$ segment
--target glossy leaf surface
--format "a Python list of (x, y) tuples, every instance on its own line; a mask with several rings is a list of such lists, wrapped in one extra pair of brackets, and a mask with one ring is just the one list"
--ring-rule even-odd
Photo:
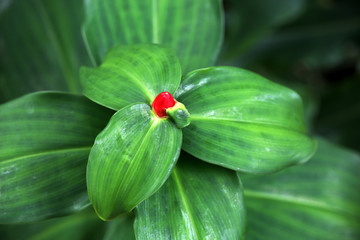
[(89, 196), (94, 208), (100, 217), (105, 220), (111, 219), (122, 213), (131, 211), (135, 206), (155, 192), (165, 182), (178, 158), (181, 146), (182, 136), (182, 132), (178, 129), (168, 120), (155, 117), (150, 107), (145, 104), (134, 104), (126, 107), (116, 113), (111, 119), (108, 125), (97, 137), (94, 145), (91, 151), (87, 168), (87, 183)]
[(253, 176), (241, 174), (245, 190), (244, 192), (248, 214), (247, 239), (267, 239), (271, 240), (296, 239), (325, 239), (329, 240), (344, 239), (359, 239), (360, 235), (360, 192), (360, 178), (359, 174), (360, 164), (360, 158), (359, 154), (349, 151), (319, 138), (319, 148), (317, 153), (309, 162), (299, 166), (295, 166), (278, 173), (267, 176)]
[(84, 97), (63, 93), (44, 92), (27, 95), (0, 106), (0, 130), (1, 134), (0, 143), (0, 223), (29, 222), (73, 213), (78, 211), (89, 204), (86, 189), (85, 175), (87, 159), (93, 142), (97, 134), (106, 124), (111, 112), (93, 103)]
[(1, 1), (0, 12), (0, 102), (7, 101), (31, 92), (43, 90), (64, 90), (74, 92), (79, 92), (80, 85), (78, 81), (78, 70), (81, 65), (90, 63), (81, 35), (81, 24), (83, 16), (83, 1), (79, 0), (75, 1), (71, 0), (12, 0), (8, 1)]
[(105, 54), (109, 49), (118, 44), (129, 45), (139, 43), (160, 43), (174, 50), (180, 60), (183, 72), (187, 73), (192, 70), (213, 65), (220, 49), (222, 41), (223, 23), (223, 16), (221, 4), (220, 0), (185, 0), (179, 1), (157, 0), (138, 1), (118, 0), (85, 0), (85, 22), (83, 26), (83, 35), (93, 59), (94, 65), (99, 65)]
[(202, 160), (236, 170), (254, 173), (262, 173), (275, 171), (294, 164), (307, 161), (315, 151), (316, 146), (315, 141), (306, 135), (303, 119), (302, 103), (300, 97), (293, 91), (272, 82), (258, 75), (243, 69), (228, 67), (214, 67), (195, 71), (186, 75), (177, 92), (175, 98), (186, 106), (191, 115), (191, 124), (183, 130), (184, 136), (183, 149)]
[(160, 190), (137, 206), (135, 212), (136, 216), (134, 228), (137, 239), (242, 239), (245, 223), (245, 210), (243, 204), (243, 199), (241, 182), (233, 171), (205, 163), (183, 152), (178, 163), (167, 181)]
[(177, 57), (169, 50), (158, 45), (152, 44), (138, 44), (140, 45), (122, 46), (116, 47), (107, 54), (101, 66), (95, 69), (87, 68), (82, 68), (80, 74), (84, 94), (95, 102), (113, 109), (118, 110), (131, 103), (140, 102), (148, 103), (150, 105), (157, 95), (165, 91), (172, 93), (178, 88), (181, 78), (181, 69)]

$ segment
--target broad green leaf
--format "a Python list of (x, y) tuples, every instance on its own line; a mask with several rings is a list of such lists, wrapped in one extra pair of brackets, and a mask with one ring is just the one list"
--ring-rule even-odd
[(155, 97), (160, 93), (166, 91), (173, 94), (180, 84), (181, 76), (181, 69), (177, 57), (169, 50), (158, 45), (152, 44), (140, 44), (128, 46), (118, 46), (109, 51), (100, 67), (96, 68), (81, 68), (80, 75), (84, 94), (92, 100), (100, 104), (113, 109), (118, 110), (132, 103), (141, 102), (151, 104)]
[(360, 235), (360, 180), (359, 170), (360, 166), (360, 155), (323, 140), (319, 139), (319, 148), (315, 156), (304, 165), (292, 167), (275, 174), (267, 176), (253, 176), (241, 174), (244, 185), (245, 203), (248, 212), (247, 239), (267, 239), (271, 240), (294, 239), (306, 239), (310, 240), (317, 239), (335, 240), (342, 239), (359, 239)]
[(183, 130), (184, 135), (183, 146), (184, 150), (205, 161), (236, 170), (253, 173), (264, 173), (276, 171), (288, 166), (307, 161), (313, 154), (316, 148), (315, 141), (306, 135), (303, 119), (302, 103), (300, 97), (293, 91), (272, 82), (258, 75), (243, 69), (228, 67), (214, 67), (195, 71), (186, 75), (176, 94), (176, 98), (185, 105), (191, 115), (191, 124)]
[(134, 220), (134, 216), (132, 212), (131, 214), (123, 215), (113, 220), (106, 223), (106, 227), (105, 234), (103, 240), (135, 240), (135, 236), (133, 226)]
[(0, 106), (0, 223), (30, 222), (57, 216), (67, 215), (80, 210), (90, 204), (87, 196), (85, 176), (87, 159), (93, 142), (96, 136), (106, 124), (111, 112), (91, 102), (84, 97), (70, 94), (50, 92), (41, 92), (24, 96)]
[(0, 102), (7, 101), (28, 93), (41, 90), (65, 90), (73, 92), (79, 92), (80, 85), (77, 79), (78, 71), (80, 65), (89, 64), (90, 60), (86, 53), (86, 49), (83, 43), (81, 35), (81, 24), (83, 16), (83, 0), (12, 0), (10, 1), (2, 1), (0, 13)]
[(156, 117), (149, 106), (145, 104), (134, 104), (126, 107), (116, 113), (111, 119), (108, 125), (97, 137), (94, 145), (91, 151), (87, 168), (87, 183), (89, 196), (96, 212), (104, 220), (109, 220), (123, 213), (131, 211), (135, 206), (158, 190), (168, 177), (179, 156), (182, 138), (182, 133), (180, 129), (176, 128), (174, 124), (166, 119)]
[(139, 43), (151, 43), (162, 44), (174, 50), (177, 56), (179, 57), (183, 72), (187, 73), (192, 70), (213, 65), (216, 59), (222, 43), (223, 27), (223, 14), (220, 0), (185, 0), (179, 1), (157, 0), (136, 1), (120, 0), (85, 0), (85, 22), (83, 26), (83, 32), (84, 38), (87, 43), (88, 49), (95, 65), (101, 63), (104, 56), (107, 51), (114, 46), (119, 44), (128, 45)]
[(182, 153), (178, 163), (164, 186), (152, 196), (144, 201), (136, 207), (135, 211), (136, 217), (134, 226), (137, 239), (228, 239), (242, 239), (244, 233), (245, 221), (245, 210), (243, 204), (243, 198), (241, 182), (233, 171), (205, 163), (185, 153)]
[(78, 213), (69, 216), (38, 222), (27, 224), (18, 224), (0, 225), (0, 235), (2, 240), (26, 239), (27, 240), (54, 240), (75, 239), (97, 240), (101, 238), (106, 230), (106, 224), (100, 220), (94, 212), (88, 208), (87, 209)]

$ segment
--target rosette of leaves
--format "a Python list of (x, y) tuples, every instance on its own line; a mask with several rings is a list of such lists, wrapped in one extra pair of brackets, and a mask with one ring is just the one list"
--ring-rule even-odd
[[(81, 68), (80, 76), (84, 94), (93, 101), (117, 112), (113, 115), (105, 129), (98, 135), (91, 150), (87, 167), (87, 184), (89, 197), (98, 215), (104, 220), (109, 220), (120, 214), (128, 212), (157, 191), (169, 177), (179, 157), (181, 149), (204, 161), (234, 170), (249, 173), (270, 173), (292, 165), (305, 162), (314, 154), (316, 147), (315, 141), (306, 135), (303, 119), (301, 99), (294, 91), (274, 83), (258, 75), (246, 70), (232, 67), (212, 67), (193, 71), (182, 77), (181, 68), (177, 57), (168, 49), (154, 43), (114, 47), (105, 57), (103, 62), (98, 68)], [(174, 170), (172, 183), (177, 184), (177, 180), (181, 174)]]
[[(85, 18), (82, 24), (85, 41), (94, 65), (102, 63), (99, 68), (81, 70), (85, 95), (106, 108), (94, 103), (82, 96), (63, 93), (46, 92), (30, 94), (0, 106), (0, 223), (31, 222), (75, 213), (89, 205), (87, 190), (99, 215), (107, 220), (136, 207), (135, 231), (138, 239), (192, 238), (197, 239), (239, 239), (243, 237), (245, 218), (241, 183), (234, 170), (252, 173), (272, 172), (290, 165), (306, 161), (315, 149), (314, 142), (306, 136), (302, 120), (301, 102), (297, 94), (245, 70), (226, 67), (216, 67), (189, 72), (196, 69), (214, 65), (222, 43), (223, 21), (222, 5), (220, 0), (178, 1), (165, 1), (87, 0), (85, 4)], [(1, 30), (5, 38), (4, 58), (1, 94), (7, 100), (34, 90), (51, 89), (77, 91), (77, 66), (87, 63), (76, 55), (76, 39), (79, 34), (81, 14), (76, 10), (72, 21), (68, 21), (68, 7), (73, 1), (60, 2), (54, 1), (13, 1), (3, 18)], [(165, 91), (176, 98), (169, 98), (175, 105), (164, 110), (166, 115), (161, 118), (151, 106), (166, 106), (159, 103), (154, 105), (155, 99)], [(104, 55), (113, 45), (157, 42), (173, 50), (179, 59), (181, 70), (174, 53), (156, 45), (143, 45), (115, 48), (104, 59)], [(115, 220), (107, 225), (120, 232)], [(91, 149), (87, 175), (84, 169)], [(114, 113), (111, 109), (118, 111), (108, 123), (109, 118)], [(44, 28), (52, 35), (41, 34)], [(181, 148), (190, 154), (182, 152), (176, 165)], [(191, 154), (211, 163), (200, 161)], [(28, 23), (32, 23), (30, 28), (23, 28)], [(85, 173), (89, 183), (86, 189)], [(65, 31), (74, 21), (70, 31)], [(33, 74), (34, 66), (38, 74)], [(72, 62), (79, 58), (79, 63)]]

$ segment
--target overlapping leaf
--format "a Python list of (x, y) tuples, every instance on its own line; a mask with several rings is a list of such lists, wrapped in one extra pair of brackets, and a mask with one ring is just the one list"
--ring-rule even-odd
[(180, 60), (182, 68), (185, 73), (198, 68), (210, 66), (214, 64), (222, 43), (223, 21), (223, 17), (221, 1), (217, 0), (186, 0), (178, 1), (156, 0), (139, 1), (117, 0), (85, 0), (85, 22), (83, 27), (84, 37), (93, 59), (93, 62), (99, 64), (102, 60), (106, 52), (115, 45), (122, 44), (128, 45), (139, 43), (160, 43), (174, 50)]
[(191, 125), (183, 129), (184, 136), (183, 149), (202, 160), (240, 171), (255, 173), (272, 172), (293, 164), (304, 162), (310, 158), (314, 152), (316, 147), (315, 141), (307, 136), (303, 121), (301, 98), (291, 90), (271, 82), (258, 75), (242, 69), (229, 67), (214, 67), (195, 71), (186, 75), (177, 92), (177, 99), (185, 105), (191, 115)]
[(242, 239), (245, 223), (245, 210), (243, 206), (243, 200), (242, 189), (240, 181), (236, 176), (235, 172), (217, 166), (206, 164), (183, 152), (178, 163), (167, 181), (162, 188), (149, 198), (136, 207), (135, 231), (137, 239)]
[(247, 239), (267, 239), (271, 240), (292, 239), (325, 239), (329, 240), (346, 239), (359, 239), (360, 235), (360, 192), (360, 179), (359, 175), (360, 163), (359, 154), (347, 150), (319, 138), (319, 149), (315, 156), (306, 164), (290, 168), (276, 174), (267, 176), (254, 176), (241, 174), (245, 189), (245, 197), (248, 214)]
[(83, 1), (63, 0), (54, 0), (50, 1), (44, 0), (10, 0), (12, 1), (1, 1), (0, 26), (0, 102), (7, 101), (28, 93), (41, 90), (66, 90), (74, 92), (79, 92), (80, 85), (77, 79), (78, 71), (81, 64), (90, 64), (90, 61), (81, 37), (81, 23), (83, 16)]
[(80, 210), (89, 204), (86, 190), (85, 173), (87, 158), (96, 135), (105, 125), (112, 112), (91, 102), (84, 97), (62, 93), (43, 92), (28, 95), (0, 106), (0, 130), (1, 134), (0, 145), (0, 222), (4, 223), (17, 222), (29, 222), (56, 216), (66, 215)]
[(118, 110), (129, 104), (137, 102), (141, 102), (150, 104), (159, 93), (166, 91), (172, 93), (178, 88), (181, 78), (181, 69), (177, 57), (169, 50), (158, 45), (150, 44), (138, 44), (140, 45), (120, 46), (113, 49), (107, 54), (102, 65), (98, 68), (82, 68), (80, 74), (84, 94), (94, 101), (100, 104), (113, 109)]
[(182, 132), (167, 120), (156, 117), (149, 106), (145, 104), (134, 104), (126, 107), (119, 111), (113, 116), (108, 125), (97, 137), (90, 154), (87, 170), (87, 184), (90, 199), (96, 211), (101, 218), (105, 220), (111, 219), (122, 213), (131, 211), (135, 206), (159, 189), (161, 185), (165, 182), (177, 160), (180, 152), (182, 137)]

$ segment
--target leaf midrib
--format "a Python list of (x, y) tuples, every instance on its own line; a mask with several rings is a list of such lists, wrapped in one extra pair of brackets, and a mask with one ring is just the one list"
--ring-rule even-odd
[[(156, 127), (158, 123), (154, 117), (149, 123), (150, 125), (149, 129), (147, 131), (141, 140), (140, 140), (141, 142), (136, 151), (134, 155), (133, 159), (136, 159), (140, 153), (143, 149), (143, 147), (142, 147), (147, 141), (147, 139)], [(123, 186), (123, 182), (126, 181), (126, 180), (128, 176), (131, 172), (130, 168), (131, 167), (127, 168), (122, 179), (122, 180), (118, 186)], [(121, 190), (119, 187), (115, 195), (116, 197), (120, 195), (119, 194)], [(141, 202), (137, 203), (138, 204)]]
[(244, 196), (247, 197), (254, 198), (284, 202), (292, 204), (294, 204), (316, 209), (343, 214), (348, 214), (341, 209), (322, 202), (304, 197), (299, 197), (288, 195), (284, 195), (273, 193), (262, 192), (254, 190), (250, 190), (244, 189)]
[(182, 202), (183, 202), (185, 209), (185, 210), (188, 214), (189, 219), (190, 221), (190, 225), (191, 225), (195, 235), (196, 239), (202, 239), (200, 238), (194, 222), (193, 216), (192, 216), (188, 201), (186, 196), (178, 174), (177, 172), (177, 168), (175, 167), (172, 172), (172, 176), (175, 182), (176, 187), (178, 188), (180, 197)]
[(9, 162), (16, 161), (28, 158), (37, 157), (59, 153), (65, 152), (82, 151), (90, 151), (92, 147), (93, 146), (85, 146), (83, 147), (69, 148), (54, 150), (50, 150), (42, 152), (34, 153), (21, 156), (18, 157), (1, 160), (0, 159), (0, 164), (5, 162)]
[[(155, 97), (153, 93), (149, 91), (149, 90), (143, 82), (137, 78), (138, 77), (131, 72), (124, 68), (121, 69), (121, 70), (124, 74), (128, 76), (131, 81), (139, 87), (146, 96), (148, 100), (149, 103), (151, 103)], [(115, 65), (111, 63), (110, 63), (105, 66), (115, 67), (113, 68), (119, 67)], [(116, 109), (114, 110), (118, 110), (120, 109)], [(120, 73), (121, 75), (121, 72)]]

